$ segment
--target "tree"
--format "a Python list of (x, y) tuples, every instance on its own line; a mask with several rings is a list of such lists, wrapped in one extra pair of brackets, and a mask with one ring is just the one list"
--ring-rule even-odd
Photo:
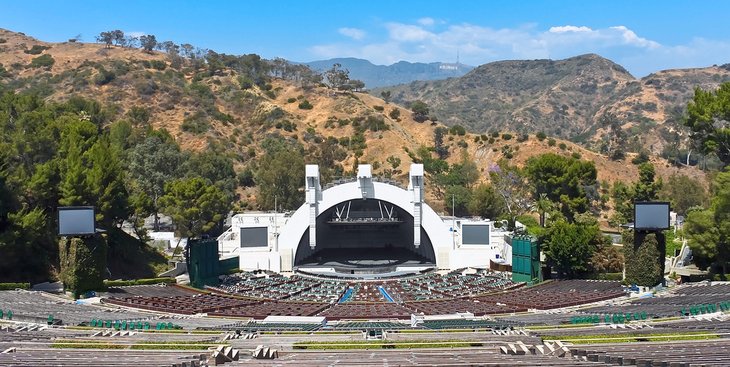
[(155, 230), (159, 229), (159, 221), (158, 214), (160, 206), (158, 201), (164, 193), (164, 187), (166, 182), (182, 177), (183, 173), (181, 168), (185, 159), (184, 155), (170, 137), (164, 139), (157, 135), (151, 135), (133, 149), (129, 155), (129, 165), (128, 169), (131, 180), (131, 192), (142, 191), (152, 200), (152, 212), (155, 216)]
[(725, 82), (715, 91), (705, 91), (699, 88), (695, 88), (695, 93), (693, 99), (688, 103), (687, 110), (687, 118), (684, 124), (692, 130), (691, 138), (699, 143), (703, 153), (708, 154), (712, 153), (716, 154), (725, 167), (730, 164), (730, 83)]
[(424, 101), (418, 100), (411, 103), (410, 107), (412, 112), (413, 112), (412, 116), (415, 121), (421, 123), (429, 119), (429, 107)]
[(624, 146), (626, 137), (626, 133), (622, 129), (621, 123), (615, 115), (611, 113), (604, 113), (601, 117), (599, 121), (600, 126), (607, 130), (606, 135), (607, 135), (606, 140), (604, 143), (603, 150), (612, 160), (619, 160), (624, 158), (625, 154)]
[[(660, 244), (663, 240), (663, 235), (659, 233), (659, 237), (654, 233), (630, 232), (628, 231), (623, 234), (623, 242), (624, 256), (626, 260), (625, 271), (626, 269), (626, 281), (631, 284), (635, 284), (641, 286), (655, 286), (663, 280), (664, 256), (664, 249), (660, 248)], [(639, 246), (635, 244), (634, 236), (639, 236)]]
[(109, 31), (104, 31), (106, 32), (101, 32), (96, 38), (97, 42), (105, 43), (104, 44), (106, 49), (107, 48), (111, 48), (112, 45), (114, 41), (114, 37), (113, 33)]
[(304, 173), (305, 165), (301, 146), (271, 139), (264, 142), (266, 153), (258, 160), (258, 167), (255, 173), (255, 180), (260, 192), (256, 198), (260, 209), (274, 209), (275, 199), (281, 208), (291, 210), (298, 208), (303, 202), (302, 195), (300, 191), (304, 184)]
[(440, 126), (434, 129), (434, 149), (439, 159), (445, 159), (449, 156), (449, 152), (448, 147), (444, 146), (443, 142), (443, 138), (448, 130), (444, 127)]
[(497, 219), (504, 213), (504, 204), (502, 199), (491, 185), (483, 183), (473, 189), (471, 196), (471, 200), (468, 204), (468, 210), (470, 214), (484, 218)]
[(548, 264), (555, 269), (560, 277), (572, 278), (586, 274), (592, 271), (592, 266), (591, 262), (602, 236), (597, 224), (574, 223), (570, 223), (564, 220), (559, 220), (551, 225), (539, 239), (543, 245), (542, 250), (546, 257)]
[(125, 184), (125, 177), (118, 157), (111, 147), (108, 136), (102, 136), (91, 148), (88, 153), (90, 167), (86, 181), (93, 198), (91, 202), (97, 209), (97, 220), (109, 228), (128, 218), (131, 213), (128, 200), (128, 194)]
[(152, 51), (157, 45), (157, 41), (155, 36), (153, 35), (142, 35), (139, 39), (141, 48), (146, 52), (148, 53), (152, 53)]
[(727, 274), (727, 266), (730, 261), (730, 168), (726, 168), (724, 172), (718, 174), (713, 183), (713, 195), (710, 208), (706, 210), (698, 210), (690, 211), (687, 218), (684, 229), (689, 245), (692, 250), (695, 262), (699, 267), (704, 268), (714, 264), (723, 274)]
[(668, 179), (666, 183), (663, 187), (659, 195), (662, 199), (670, 202), (672, 210), (681, 215), (686, 215), (689, 209), (693, 207), (706, 206), (709, 200), (707, 192), (704, 186), (699, 180), (683, 175), (677, 174), (673, 174)]
[(597, 186), (597, 173), (594, 163), (589, 161), (583, 161), (570, 157), (566, 157), (552, 153), (548, 153), (528, 159), (525, 168), (526, 174), (535, 187), (534, 196), (536, 200), (543, 194), (552, 202), (559, 203), (561, 211), (568, 220), (572, 220), (575, 214), (583, 213), (592, 208), (592, 198), (587, 194), (588, 190)]
[(215, 186), (207, 183), (205, 179), (197, 177), (171, 181), (165, 185), (165, 195), (160, 198), (160, 202), (163, 212), (171, 217), (176, 227), (176, 231), (180, 237), (198, 238), (221, 223), (227, 215), (231, 205), (227, 196)]
[(657, 180), (655, 178), (655, 171), (654, 166), (650, 163), (646, 162), (639, 165), (639, 181), (634, 185), (633, 192), (633, 201), (653, 201), (657, 200), (659, 191), (662, 187), (662, 183), (661, 179)]
[(329, 85), (332, 89), (339, 90), (347, 90), (349, 85), (349, 70), (342, 68), (342, 64), (334, 63), (332, 68), (326, 71), (324, 75)]
[(492, 166), (489, 171), (491, 182), (497, 193), (502, 199), (509, 222), (510, 228), (514, 228), (515, 222), (517, 217), (526, 213), (532, 208), (534, 202), (531, 193), (532, 189), (525, 176), (519, 168), (509, 165), (503, 161), (498, 165)]
[(392, 93), (391, 91), (382, 91), (381, 93), (381, 97), (385, 102), (387, 105), (391, 101), (391, 97)]

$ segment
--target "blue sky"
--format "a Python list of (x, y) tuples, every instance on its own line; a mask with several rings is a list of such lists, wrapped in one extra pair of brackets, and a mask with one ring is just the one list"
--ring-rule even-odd
[(257, 53), (266, 58), (281, 57), (295, 61), (310, 61), (335, 57), (360, 57), (378, 64), (389, 64), (402, 60), (414, 62), (454, 62), (458, 51), (462, 63), (473, 65), (508, 59), (564, 58), (586, 53), (596, 53), (620, 63), (637, 77), (662, 69), (705, 66), (730, 63), (730, 23), (724, 19), (730, 12), (730, 1), (711, 0), (701, 1), (479, 1), (475, 0), (409, 1), (286, 1), (135, 1), (101, 2), (91, 1), (5, 0), (0, 8), (0, 27), (25, 33), (45, 41), (63, 41), (80, 33), (88, 43), (101, 31), (117, 29), (136, 34), (154, 34), (158, 40), (170, 40), (232, 54)]

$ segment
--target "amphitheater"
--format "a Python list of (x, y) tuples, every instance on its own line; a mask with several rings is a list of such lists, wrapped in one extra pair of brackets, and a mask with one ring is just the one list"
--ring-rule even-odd
[(683, 285), (636, 294), (617, 282), (592, 280), (550, 280), (534, 285), (513, 281), (511, 273), (493, 270), (492, 263), (509, 264), (511, 251), (503, 233), (489, 221), (438, 217), (424, 202), (422, 166), (412, 165), (408, 189), (371, 177), (368, 166), (361, 166), (358, 177), (321, 189), (316, 166), (307, 166), (307, 201), (293, 214), (235, 216), (233, 226), (217, 240), (221, 258), (239, 257), (240, 272), (219, 276), (203, 290), (180, 284), (111, 287), (91, 298), (74, 301), (64, 295), (22, 290), (0, 291), (0, 366), (205, 366), (220, 365), (285, 366), (520, 366), (628, 365), (645, 366), (730, 366), (730, 283), (710, 282)]

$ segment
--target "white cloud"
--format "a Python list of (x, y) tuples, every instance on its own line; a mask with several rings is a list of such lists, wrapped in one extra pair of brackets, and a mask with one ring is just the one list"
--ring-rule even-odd
[(361, 40), (365, 37), (366, 33), (366, 32), (360, 29), (354, 28), (343, 27), (338, 29), (338, 32), (343, 35), (347, 37), (351, 38), (355, 40)]
[(615, 26), (609, 28), (618, 32), (622, 35), (623, 39), (626, 44), (634, 45), (639, 47), (656, 48), (660, 46), (660, 44), (656, 42), (637, 36), (636, 33), (624, 26)]
[(594, 31), (590, 28), (585, 26), (580, 26), (566, 25), (564, 26), (555, 26), (550, 28), (548, 32), (555, 33), (576, 32), (590, 32)]
[(423, 17), (425, 18), (421, 18), (417, 21), (420, 25), (425, 26), (432, 26), (435, 24), (435, 20), (433, 18), (427, 17)]
[(385, 25), (389, 32), (390, 38), (395, 41), (410, 42), (423, 41), (433, 37), (433, 34), (419, 26), (414, 25), (410, 25), (398, 23), (389, 23)]
[(624, 25), (601, 28), (571, 25), (557, 25), (541, 29), (534, 24), (513, 28), (494, 28), (467, 23), (451, 24), (437, 22), (431, 23), (432, 18), (423, 18), (411, 24), (394, 22), (382, 24), (387, 33), (379, 39), (369, 36), (372, 42), (358, 42), (315, 45), (309, 49), (313, 56), (319, 58), (344, 57), (357, 57), (367, 59), (378, 64), (389, 64), (403, 60), (414, 62), (446, 62), (455, 60), (458, 51), (461, 62), (475, 66), (494, 61), (513, 59), (535, 59), (542, 58), (561, 59), (587, 53), (596, 53), (623, 65), (636, 76), (642, 76), (654, 71), (676, 67), (707, 66), (713, 63), (724, 63), (730, 61), (730, 41), (718, 41), (699, 39), (680, 45), (663, 45), (656, 41), (641, 36)]

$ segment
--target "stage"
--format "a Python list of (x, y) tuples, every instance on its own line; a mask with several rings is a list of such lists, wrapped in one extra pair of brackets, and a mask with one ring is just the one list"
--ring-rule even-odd
[(418, 273), (430, 269), (437, 268), (435, 263), (404, 248), (394, 247), (387, 248), (367, 248), (337, 249), (329, 248), (318, 251), (295, 266), (295, 270), (309, 274), (331, 276), (345, 278), (356, 278), (367, 279), (398, 276)]

